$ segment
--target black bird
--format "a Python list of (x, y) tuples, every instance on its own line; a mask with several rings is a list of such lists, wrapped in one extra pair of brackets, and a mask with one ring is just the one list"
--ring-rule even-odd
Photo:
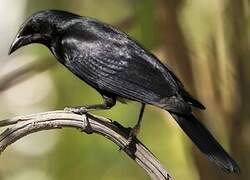
[(162, 63), (152, 54), (125, 33), (110, 25), (88, 17), (84, 17), (64, 11), (54, 10), (48, 10), (35, 13), (22, 25), (15, 39), (10, 48), (9, 54), (21, 47), (33, 43), (40, 43), (48, 47), (59, 62), (66, 66), (70, 71), (94, 88), (103, 96), (104, 103), (100, 104), (68, 109), (76, 113), (85, 113), (91, 110), (102, 109), (108, 109), (114, 106), (117, 99), (122, 98), (140, 102), (142, 106), (138, 122), (132, 132), (132, 136), (135, 136), (140, 126), (145, 104), (150, 104), (168, 111), (184, 131), (202, 152), (207, 155), (209, 160), (216, 164), (220, 169), (230, 172), (239, 173), (240, 170), (236, 163), (220, 145), (206, 128), (195, 117), (192, 113), (191, 107), (195, 107), (201, 109), (206, 109), (203, 105), (192, 97), (185, 89), (183, 85), (170, 68)]

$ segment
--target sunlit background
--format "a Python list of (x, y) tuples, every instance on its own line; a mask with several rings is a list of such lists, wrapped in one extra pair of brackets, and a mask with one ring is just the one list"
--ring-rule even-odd
[[(45, 0), (41, 1), (29, 0), (0, 0), (0, 119), (14, 116), (51, 110), (62, 109), (66, 106), (76, 106), (101, 102), (101, 98), (98, 93), (73, 75), (55, 60), (47, 48), (40, 45), (33, 45), (20, 49), (11, 56), (7, 55), (8, 49), (19, 27), (26, 18), (34, 12), (46, 9), (61, 9), (69, 11), (85, 16), (90, 16), (118, 27), (132, 36), (163, 61), (171, 66), (193, 96), (198, 98), (208, 109), (204, 112), (195, 112), (240, 165), (242, 172), (241, 176), (228, 175), (218, 170), (201, 154), (167, 113), (154, 107), (147, 106), (141, 132), (139, 137), (142, 141), (159, 159), (164, 166), (172, 174), (175, 179), (195, 180), (202, 179), (238, 179), (245, 180), (250, 179), (250, 92), (250, 0), (244, 0), (123, 0)], [(63, 129), (36, 133), (26, 137), (10, 146), (0, 157), (0, 180), (64, 180), (97, 179), (109, 180), (124, 179), (128, 180), (149, 179), (143, 170), (139, 167), (112, 143), (98, 135), (86, 135), (72, 129)], [(115, 107), (107, 111), (100, 111), (95, 113), (120, 122), (125, 126), (133, 126), (136, 122), (140, 107), (138, 103), (132, 102), (126, 105), (118, 103)], [(14, 73), (18, 74), (14, 77), (8, 75)]]

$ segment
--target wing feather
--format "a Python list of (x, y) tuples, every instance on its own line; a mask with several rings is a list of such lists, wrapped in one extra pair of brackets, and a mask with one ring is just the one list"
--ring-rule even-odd
[[(64, 57), (64, 64), (75, 74), (83, 80), (91, 85), (98, 90), (113, 93), (121, 97), (138, 101), (150, 104), (157, 104), (165, 102), (161, 100), (175, 96), (178, 88), (170, 73), (166, 71), (166, 67), (157, 60), (151, 60), (155, 57), (140, 51), (144, 50), (138, 46), (134, 47), (131, 47), (131, 42), (128, 46), (126, 43), (116, 42), (114, 39), (110, 40), (109, 38), (101, 39), (96, 38), (85, 40), (80, 33), (73, 36), (70, 34), (63, 37), (61, 41), (61, 48), (66, 49)], [(95, 37), (90, 35), (89, 37)]]

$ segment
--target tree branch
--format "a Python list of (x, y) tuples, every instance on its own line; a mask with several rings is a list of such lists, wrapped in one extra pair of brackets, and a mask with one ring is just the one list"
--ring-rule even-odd
[(31, 77), (33, 77), (35, 73), (36, 74), (41, 73), (55, 66), (56, 64), (56, 62), (55, 61), (47, 60), (38, 60), (40, 61), (35, 61), (31, 63), (24, 65), (21, 67), (8, 73), (2, 77), (0, 77), (0, 93), (8, 89), (14, 85), (16, 85)]
[(116, 144), (131, 158), (140, 166), (145, 170), (152, 179), (166, 179), (170, 180), (172, 179), (171, 175), (167, 172), (154, 155), (137, 139), (132, 143), (128, 146), (128, 135), (131, 128), (126, 128), (114, 121), (88, 114), (86, 115), (79, 115), (64, 111), (52, 111), (48, 112), (40, 113), (30, 115), (20, 116), (0, 121), (0, 127), (8, 126), (13, 125), (12, 127), (6, 129), (0, 136), (0, 154), (5, 150), (7, 146), (13, 143), (19, 139), (29, 134), (39, 131), (52, 129), (56, 129), (68, 127), (75, 128), (79, 130), (88, 134), (95, 133), (99, 134), (114, 142)]

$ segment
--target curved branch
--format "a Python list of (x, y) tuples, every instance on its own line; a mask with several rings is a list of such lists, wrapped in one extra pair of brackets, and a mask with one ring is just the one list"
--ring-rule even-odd
[(70, 112), (60, 111), (52, 111), (48, 112), (40, 113), (29, 115), (16, 117), (0, 121), (0, 127), (16, 124), (11, 127), (6, 129), (0, 136), (0, 153), (4, 151), (7, 146), (13, 143), (19, 139), (29, 134), (39, 131), (51, 129), (55, 129), (67, 127), (75, 128), (81, 131), (89, 134), (93, 133), (97, 133), (107, 138), (112, 141), (116, 144), (130, 157), (140, 166), (145, 170), (152, 179), (172, 179), (171, 175), (167, 172), (154, 155), (137, 139), (132, 143), (128, 146), (128, 135), (130, 130), (129, 128), (125, 128), (117, 122), (113, 122), (107, 119), (88, 114), (86, 115), (80, 115), (74, 114)]

